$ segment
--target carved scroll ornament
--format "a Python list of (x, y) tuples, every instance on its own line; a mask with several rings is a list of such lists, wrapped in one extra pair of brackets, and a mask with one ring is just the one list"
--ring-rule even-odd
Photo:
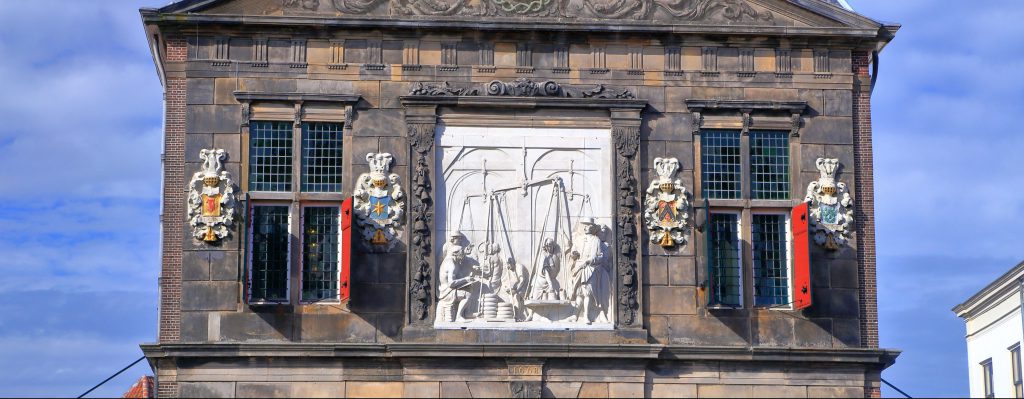
[(836, 181), (836, 175), (840, 166), (839, 159), (817, 158), (816, 165), (821, 177), (808, 185), (805, 201), (810, 203), (810, 221), (815, 243), (831, 250), (836, 250), (847, 244), (854, 220), (853, 203), (846, 184)]
[(430, 317), (430, 309), (433, 298), (432, 280), (432, 244), (431, 229), (433, 221), (433, 204), (429, 156), (433, 148), (435, 124), (408, 124), (408, 140), (415, 158), (412, 171), (412, 184), (410, 216), (411, 229), (410, 248), (410, 306), (414, 325), (427, 322)]
[[(607, 19), (692, 21), (737, 22), (774, 23), (774, 15), (769, 11), (758, 11), (742, 0), (481, 0), (477, 1), (465, 0), (332, 0), (335, 9), (346, 14), (363, 14), (388, 12), (392, 15), (407, 16), (463, 16), (486, 17), (547, 17), (577, 19)], [(298, 3), (300, 0), (283, 0), (290, 3)]]
[(203, 161), (202, 170), (194, 174), (189, 184), (188, 209), (188, 219), (193, 230), (192, 234), (194, 238), (202, 240), (208, 243), (215, 243), (229, 236), (233, 224), (235, 201), (235, 197), (233, 188), (234, 184), (229, 173), (223, 170), (222, 161), (226, 160), (227, 154), (223, 149), (202, 149), (199, 156)]
[(482, 90), (475, 88), (463, 88), (452, 86), (449, 82), (437, 83), (417, 83), (410, 91), (409, 95), (426, 96), (477, 96), (481, 95), (492, 96), (537, 97), (580, 98), (613, 99), (636, 99), (635, 95), (628, 89), (620, 88), (611, 88), (602, 84), (586, 89), (561, 85), (553, 81), (535, 82), (525, 78), (520, 78), (510, 82), (504, 82), (497, 80), (491, 81)]

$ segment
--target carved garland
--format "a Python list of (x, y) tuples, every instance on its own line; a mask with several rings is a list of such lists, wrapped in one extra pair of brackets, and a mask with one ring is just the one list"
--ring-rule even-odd
[(636, 323), (639, 304), (637, 297), (638, 281), (636, 257), (637, 251), (637, 242), (636, 213), (638, 208), (637, 177), (633, 166), (639, 145), (639, 126), (614, 126), (613, 131), (613, 138), (616, 149), (616, 169), (619, 195), (617, 199), (617, 232), (618, 250), (617, 270), (619, 274), (619, 288), (618, 292), (619, 308), (619, 320), (622, 325), (631, 326)]
[(413, 324), (429, 323), (433, 293), (431, 280), (432, 264), (432, 244), (431, 229), (433, 217), (433, 204), (429, 157), (433, 149), (435, 124), (411, 123), (408, 126), (408, 139), (415, 156), (412, 172), (412, 189), (410, 213), (411, 226), (410, 251), (410, 304)]

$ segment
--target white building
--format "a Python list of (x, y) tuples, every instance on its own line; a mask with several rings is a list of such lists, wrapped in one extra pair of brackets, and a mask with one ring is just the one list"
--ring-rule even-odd
[(1023, 397), (1022, 388), (1020, 346), (1024, 336), (1024, 325), (1022, 325), (1021, 288), (1024, 283), (1024, 261), (964, 302), (953, 308), (954, 312), (965, 321), (971, 397)]

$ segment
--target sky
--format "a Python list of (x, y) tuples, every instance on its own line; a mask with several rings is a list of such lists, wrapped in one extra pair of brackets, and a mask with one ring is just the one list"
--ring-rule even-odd
[[(138, 343), (155, 341), (157, 298), (162, 91), (143, 34), (137, 8), (166, 4), (166, 0), (0, 0), (0, 213), (0, 367), (0, 396), (76, 396), (141, 356)], [(904, 350), (897, 363), (882, 376), (915, 397), (968, 395), (964, 327), (950, 309), (1024, 259), (1024, 175), (1021, 171), (1024, 136), (1017, 132), (1024, 94), (1024, 0), (848, 0), (857, 11), (874, 19), (901, 23), (903, 27), (881, 56), (881, 69), (873, 100), (880, 328), (882, 347)], [(152, 371), (142, 362), (95, 392), (95, 396), (119, 396), (139, 377)]]

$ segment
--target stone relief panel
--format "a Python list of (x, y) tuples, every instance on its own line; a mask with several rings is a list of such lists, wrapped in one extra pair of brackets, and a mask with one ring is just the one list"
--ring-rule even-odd
[[(403, 16), (469, 16), (492, 17), (537, 17), (583, 19), (615, 19), (690, 22), (705, 21), (709, 22), (732, 23), (742, 22), (769, 25), (775, 25), (775, 15), (770, 11), (753, 7), (743, 0), (454, 0), (331, 0), (336, 11), (348, 14), (388, 14)], [(297, 0), (282, 0), (294, 4)]]
[(611, 140), (609, 131), (600, 129), (556, 129), (456, 127), (440, 125), (435, 166), (439, 176), (437, 190), (438, 242), (434, 256), (438, 265), (438, 299), (435, 328), (592, 329), (613, 329), (615, 280), (614, 255), (611, 248), (614, 199)]
[(847, 244), (854, 220), (853, 203), (846, 184), (836, 181), (836, 175), (840, 167), (839, 159), (819, 158), (815, 162), (820, 174), (819, 180), (809, 183), (805, 200), (810, 203), (810, 221), (815, 243), (831, 250), (836, 250)]
[(679, 179), (673, 179), (679, 168), (679, 161), (675, 158), (654, 158), (654, 164), (658, 179), (652, 181), (646, 191), (644, 217), (650, 236), (651, 242), (660, 245), (665, 248), (672, 248), (686, 244), (690, 205), (685, 188)]
[(399, 174), (389, 173), (394, 159), (391, 153), (367, 153), (366, 158), (371, 171), (360, 175), (353, 192), (354, 206), (364, 243), (368, 243), (371, 250), (391, 249), (395, 245), (398, 233), (397, 229), (403, 220), (405, 208), (405, 195), (401, 187)]
[(202, 149), (199, 155), (203, 161), (202, 170), (194, 174), (189, 184), (188, 209), (188, 219), (193, 230), (192, 234), (194, 238), (202, 240), (208, 243), (215, 243), (229, 236), (233, 223), (235, 202), (234, 185), (230, 173), (224, 171), (222, 163), (227, 157), (226, 151), (222, 149)]

